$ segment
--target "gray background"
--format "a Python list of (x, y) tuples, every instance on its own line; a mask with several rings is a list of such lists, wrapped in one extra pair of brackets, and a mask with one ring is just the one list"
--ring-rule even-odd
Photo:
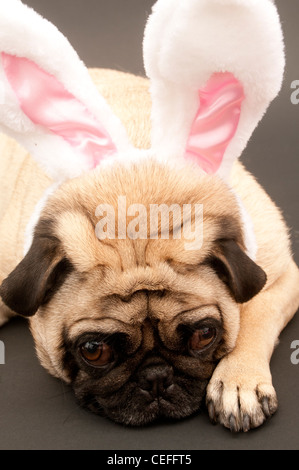
[[(211, 426), (205, 410), (199, 415), (181, 422), (160, 424), (140, 429), (128, 429), (84, 411), (77, 406), (69, 389), (59, 381), (49, 376), (39, 364), (35, 356), (34, 347), (26, 321), (19, 319), (13, 321), (0, 331), (0, 338), (6, 344), (6, 365), (0, 365), (0, 449), (147, 449), (151, 450), (234, 449), (299, 449), (299, 367), (291, 364), (291, 342), (299, 339), (299, 316), (297, 315), (282, 333), (280, 343), (272, 359), (273, 380), (281, 403), (278, 413), (263, 427), (246, 434), (234, 435), (220, 426)], [(256, 131), (244, 154), (242, 159), (281, 208), (291, 229), (294, 253), (298, 264), (299, 258), (298, 179), (299, 160), (298, 156), (299, 140), (299, 106), (290, 104), (291, 82), (299, 78), (299, 11), (298, 2), (291, 0), (276, 0), (282, 20), (286, 43), (287, 65), (283, 89), (279, 97), (271, 106), (266, 116)], [(154, 2), (150, 0), (27, 0), (27, 3), (55, 24), (69, 39), (87, 66), (108, 67), (143, 75), (141, 43), (145, 22)]]

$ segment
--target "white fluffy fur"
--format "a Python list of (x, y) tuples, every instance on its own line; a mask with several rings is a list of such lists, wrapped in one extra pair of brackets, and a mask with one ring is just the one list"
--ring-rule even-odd
[(272, 0), (158, 0), (154, 7), (146, 28), (144, 42), (144, 56), (146, 72), (150, 79), (153, 102), (152, 120), (153, 128), (152, 140), (154, 149), (164, 158), (183, 157), (192, 123), (196, 114), (198, 105), (198, 90), (204, 87), (211, 76), (217, 72), (230, 72), (242, 83), (245, 94), (239, 125), (234, 138), (227, 149), (218, 174), (228, 181), (233, 161), (241, 155), (251, 135), (270, 103), (277, 95), (281, 87), (285, 63), (283, 37), (277, 10)]
[[(111, 136), (118, 151), (128, 150), (129, 144), (124, 128), (104, 99), (98, 92), (91, 79), (85, 66), (66, 38), (58, 30), (55, 26), (18, 0), (0, 0), (0, 51), (20, 57), (25, 57), (33, 61), (43, 69), (57, 78), (69, 92), (76, 96), (101, 123)], [(76, 176), (87, 169), (85, 161), (66, 141), (42, 128), (34, 125), (25, 115), (20, 108), (19, 104), (6, 78), (1, 63), (0, 68), (0, 80), (1, 84), (0, 95), (1, 102), (0, 111), (0, 129), (21, 143), (35, 158), (41, 165), (50, 177), (57, 181)]]

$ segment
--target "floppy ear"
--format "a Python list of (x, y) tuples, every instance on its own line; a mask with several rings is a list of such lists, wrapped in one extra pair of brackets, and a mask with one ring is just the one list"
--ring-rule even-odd
[(144, 61), (147, 74), (150, 79), (153, 105), (152, 114), (152, 145), (157, 154), (172, 160), (176, 157), (191, 159), (206, 173), (218, 175), (228, 182), (233, 163), (240, 156), (253, 132), (269, 105), (281, 88), (285, 63), (283, 37), (280, 22), (273, 0), (188, 0), (184, 1), (158, 0), (148, 21), (144, 38)]
[(267, 277), (264, 271), (253, 261), (248, 257), (235, 241), (231, 240), (219, 240), (217, 248), (210, 261), (213, 268), (228, 287), (237, 303), (245, 303), (259, 293), (266, 283)]
[(28, 317), (34, 315), (40, 306), (49, 301), (63, 282), (72, 269), (72, 265), (63, 255), (59, 248), (58, 240), (50, 237), (35, 236), (31, 247), (28, 253), (20, 263), (2, 283), (0, 287), (0, 295), (3, 301), (10, 309), (19, 314)]
[(18, 0), (0, 1), (0, 130), (12, 137), (28, 150), (50, 177), (57, 181), (77, 176), (83, 172), (94, 168), (105, 158), (120, 151), (127, 150), (130, 146), (125, 130), (104, 99), (98, 92), (90, 77), (87, 69), (65, 37), (58, 31), (56, 27)]

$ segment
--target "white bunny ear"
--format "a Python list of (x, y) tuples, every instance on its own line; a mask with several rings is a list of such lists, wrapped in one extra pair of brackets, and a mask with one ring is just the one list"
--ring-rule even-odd
[(0, 129), (21, 143), (40, 164), (49, 176), (57, 181), (76, 176), (82, 172), (94, 168), (105, 158), (120, 151), (127, 150), (130, 146), (125, 130), (104, 99), (98, 92), (90, 77), (87, 69), (65, 37), (58, 31), (56, 27), (18, 0), (0, 0)]
[(223, 179), (228, 180), (233, 163), (241, 154), (254, 130), (271, 102), (276, 96), (281, 88), (285, 62), (283, 37), (277, 10), (272, 0), (158, 0), (154, 6), (145, 31), (144, 44), (144, 59), (146, 72), (151, 81), (151, 90), (153, 103), (152, 118), (152, 146), (156, 152), (165, 158), (183, 157), (193, 159), (207, 173), (220, 175)]

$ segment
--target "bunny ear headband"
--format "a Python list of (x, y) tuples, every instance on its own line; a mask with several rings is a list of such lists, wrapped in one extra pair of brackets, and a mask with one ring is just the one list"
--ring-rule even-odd
[[(272, 0), (157, 0), (147, 24), (144, 39), (144, 60), (146, 72), (151, 81), (152, 107), (152, 148), (149, 153), (164, 161), (191, 160), (206, 173), (217, 175), (229, 184), (232, 164), (241, 154), (255, 128), (281, 87), (284, 69), (284, 44), (278, 13)], [(18, 0), (0, 0), (0, 129), (24, 146), (54, 181), (59, 182), (93, 169), (114, 155), (126, 158), (131, 147), (123, 126), (94, 86), (85, 66), (65, 37), (50, 23)], [(249, 255), (255, 256), (254, 237), (249, 219), (240, 202), (240, 208), (244, 223), (244, 233)]]

